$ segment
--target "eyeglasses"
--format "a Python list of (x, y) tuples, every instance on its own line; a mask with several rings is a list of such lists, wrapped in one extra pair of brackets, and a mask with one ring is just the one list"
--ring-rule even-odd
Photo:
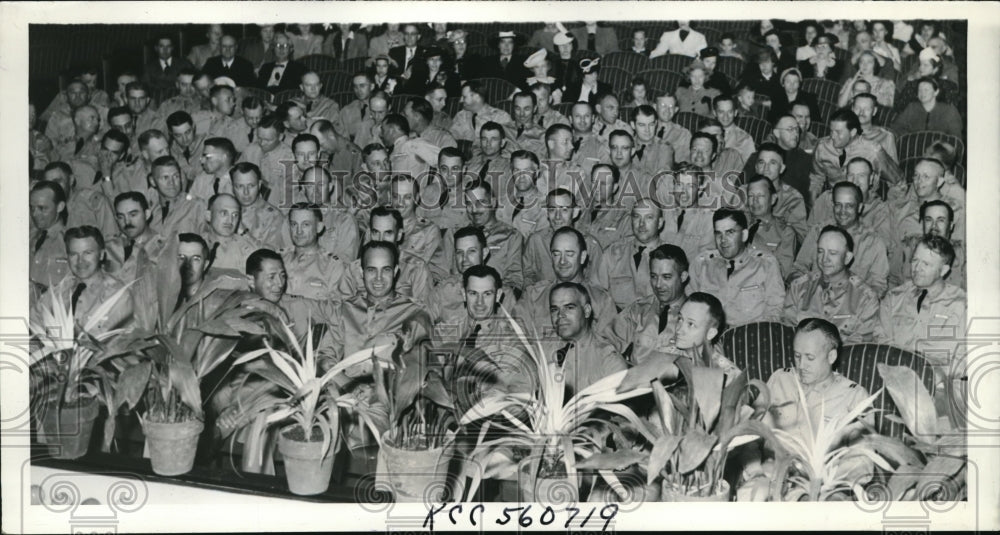
[(420, 34), (417, 32), (405, 32), (404, 35), (407, 36), (417, 36)]
[(453, 41), (453, 44), (466, 44), (466, 40), (464, 39), (460, 39)]
[(293, 46), (290, 44), (280, 43), (275, 45), (275, 48), (290, 48)]

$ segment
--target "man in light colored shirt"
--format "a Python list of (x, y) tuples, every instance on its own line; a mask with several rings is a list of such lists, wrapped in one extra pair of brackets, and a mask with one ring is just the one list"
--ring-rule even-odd
[(422, 178), (437, 161), (440, 148), (420, 137), (410, 137), (410, 129), (409, 124), (405, 117), (399, 114), (389, 114), (380, 126), (380, 137), (384, 145), (391, 148), (390, 161), (394, 172), (407, 174), (416, 179)]

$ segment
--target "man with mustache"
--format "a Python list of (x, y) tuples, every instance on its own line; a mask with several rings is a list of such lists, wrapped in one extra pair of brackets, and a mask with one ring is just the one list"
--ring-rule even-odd
[(151, 212), (147, 199), (142, 193), (133, 191), (120, 194), (115, 198), (115, 214), (120, 234), (109, 239), (106, 244), (108, 271), (125, 283), (131, 282), (144, 273), (140, 272), (147, 267), (150, 261), (155, 262), (164, 245), (164, 240), (148, 226), (148, 222)]

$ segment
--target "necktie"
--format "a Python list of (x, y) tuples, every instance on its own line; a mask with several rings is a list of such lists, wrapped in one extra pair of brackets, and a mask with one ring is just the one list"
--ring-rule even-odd
[(917, 312), (920, 313), (922, 305), (923, 302), (927, 295), (928, 291), (926, 289), (922, 289), (920, 293), (917, 300)]
[(657, 133), (657, 137), (661, 139), (664, 137), (665, 130), (665, 126), (661, 126), (658, 131)]
[(191, 156), (191, 152), (189, 147), (185, 147), (182, 153), (185, 159), (185, 160), (189, 161)]
[(227, 71), (229, 71), (231, 66), (231, 63), (224, 63), (224, 69)]
[(166, 73), (169, 67), (169, 65), (168, 61), (162, 60), (161, 61), (161, 68), (162, 72)]
[(539, 127), (544, 129), (545, 128), (544, 123), (544, 117), (539, 117), (538, 119), (538, 123)]
[(491, 160), (486, 160), (486, 161), (481, 168), (478, 175), (480, 180), (482, 181), (486, 179)]
[(251, 130), (250, 131), (248, 134), (248, 142), (252, 143), (253, 141), (254, 136), (254, 132), (255, 131)]
[(684, 41), (689, 34), (690, 32), (687, 30), (680, 30), (679, 34), (681, 42), (682, 41)]
[(313, 106), (313, 102), (312, 101), (308, 101), (306, 107), (306, 112), (307, 114), (311, 112)]
[(599, 206), (595, 206), (591, 211), (591, 222), (597, 221), (596, 220), (600, 214), (601, 207)]
[(78, 301), (81, 295), (87, 286), (84, 282), (80, 282), (75, 287), (71, 297), (71, 306), (73, 311), (76, 311)]
[(80, 138), (76, 140), (75, 146), (74, 155), (78, 155), (82, 149), (86, 141), (82, 138)]
[(607, 126), (606, 122), (604, 125), (603, 123), (599, 132), (599, 136), (603, 136)]
[(37, 253), (43, 245), (47, 237), (47, 230), (44, 229), (39, 231), (38, 236), (34, 244), (33, 253)]
[(482, 329), (482, 325), (477, 323), (471, 334), (465, 339), (464, 343), (464, 347), (469, 348), (475, 348), (478, 337)]
[(414, 50), (410, 48), (406, 48), (406, 58), (404, 66), (404, 70), (408, 69), (412, 60), (414, 56)]
[(734, 260), (730, 260), (728, 261), (727, 274), (727, 279), (731, 277), (731, 276), (735, 270), (735, 262)]
[(476, 125), (476, 120), (478, 115), (477, 113), (473, 113), (471, 119), (471, 124), (474, 134), (477, 132)]
[(366, 113), (368, 107), (367, 104), (363, 104), (362, 107), (360, 117), (362, 121), (365, 117)]
[(838, 159), (839, 165), (842, 169), (846, 161), (847, 156), (846, 154), (846, 150), (843, 150), (838, 157)]
[(127, 240), (124, 245), (124, 260), (127, 261), (130, 257), (134, 249), (134, 240)]
[(595, 45), (596, 38), (596, 34), (594, 33), (588, 33), (587, 45), (587, 49), (592, 51), (596, 51), (596, 43)]
[(519, 138), (523, 133), (525, 129), (525, 125), (521, 125), (517, 127), (517, 137)]
[(169, 201), (164, 201), (162, 208), (161, 206), (162, 217), (163, 221), (165, 221), (169, 213)]
[(644, 250), (646, 249), (646, 246), (640, 245), (637, 252), (633, 255), (634, 263), (635, 267), (637, 268), (640, 266)]
[(208, 255), (208, 260), (207, 258), (209, 264), (214, 263), (215, 258), (218, 250), (220, 246), (220, 242), (216, 241), (213, 245)]
[(93, 184), (97, 184), (101, 182), (103, 180), (104, 176), (102, 172), (101, 171), (97, 171), (94, 177)]
[(501, 65), (502, 69), (506, 69), (508, 64), (509, 64), (509, 57), (502, 57), (501, 60)]
[(513, 211), (512, 220), (517, 217), (520, 211), (522, 211), (524, 207), (523, 197), (518, 197), (516, 200), (515, 206)]
[(670, 307), (666, 304), (661, 310), (659, 314), (658, 333), (662, 333), (667, 325), (668, 324), (669, 312)]
[(648, 145), (643, 145), (636, 151), (635, 156), (636, 160), (640, 160), (641, 161), (644, 155), (644, 152), (647, 146)]
[(748, 234), (748, 238), (747, 243), (749, 244), (753, 242), (754, 237), (756, 233), (759, 229), (761, 223), (761, 219), (756, 219), (755, 223), (749, 228)]
[(676, 220), (678, 233), (681, 229), (683, 224), (684, 218), (686, 211), (685, 209), (682, 209)]
[(556, 357), (557, 365), (562, 366), (565, 361), (568, 351), (574, 346), (573, 342), (569, 342), (556, 351)]
[(213, 182), (213, 192), (218, 195), (220, 183), (220, 178), (216, 177)]
[(573, 141), (573, 149), (571, 157), (577, 153), (580, 149), (583, 140), (582, 137), (578, 138)]

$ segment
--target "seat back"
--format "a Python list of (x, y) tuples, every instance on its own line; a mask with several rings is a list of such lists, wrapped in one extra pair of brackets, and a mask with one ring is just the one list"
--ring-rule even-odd
[[(650, 61), (648, 57), (631, 51), (620, 51), (618, 52), (612, 52), (604, 56), (601, 61), (602, 69), (612, 67), (622, 69), (633, 75), (641, 71), (648, 69)], [(626, 41), (631, 42), (631, 36), (629, 36)]]
[(959, 138), (942, 132), (934, 131), (923, 131), (909, 133), (898, 137), (896, 141), (897, 155), (900, 161), (921, 156), (928, 147), (937, 141), (942, 141), (950, 144), (955, 147), (955, 162), (963, 162), (965, 148), (963, 141)]
[(755, 144), (758, 146), (763, 143), (764, 139), (772, 132), (773, 126), (768, 121), (749, 116), (741, 116), (735, 117), (734, 121), (736, 125), (748, 133), (753, 139)]
[(694, 58), (680, 54), (668, 54), (657, 57), (650, 60), (649, 68), (659, 70), (668, 70), (680, 74), (693, 62)]
[(323, 71), (328, 71), (340, 68), (340, 66), (336, 58), (322, 54), (313, 54), (296, 59), (301, 63), (309, 70), (318, 72)]
[(837, 102), (841, 85), (829, 80), (820, 78), (808, 78), (801, 81), (801, 90), (816, 95), (818, 99), (830, 102)]
[(607, 83), (611, 86), (616, 93), (626, 90), (631, 82), (632, 76), (630, 72), (624, 69), (613, 67), (603, 67), (599, 70), (598, 77), (599, 81)]
[(322, 91), (325, 95), (330, 96), (337, 93), (352, 91), (352, 82), (353, 76), (350, 72), (339, 70), (326, 70), (319, 73), (320, 78), (323, 85)]
[(674, 94), (676, 90), (686, 78), (681, 74), (674, 72), (655, 68), (651, 68), (637, 73), (635, 77), (641, 77), (647, 82), (647, 87), (653, 90), (658, 94)]
[(705, 120), (708, 118), (692, 112), (677, 112), (673, 118), (673, 122), (689, 130), (692, 134), (698, 131), (698, 127), (701, 121)]
[(793, 349), (794, 327), (777, 322), (757, 322), (730, 328), (721, 335), (722, 344), (725, 355), (732, 360), (735, 365), (746, 373), (749, 379), (759, 379), (766, 382), (772, 373), (777, 370), (794, 366)]

